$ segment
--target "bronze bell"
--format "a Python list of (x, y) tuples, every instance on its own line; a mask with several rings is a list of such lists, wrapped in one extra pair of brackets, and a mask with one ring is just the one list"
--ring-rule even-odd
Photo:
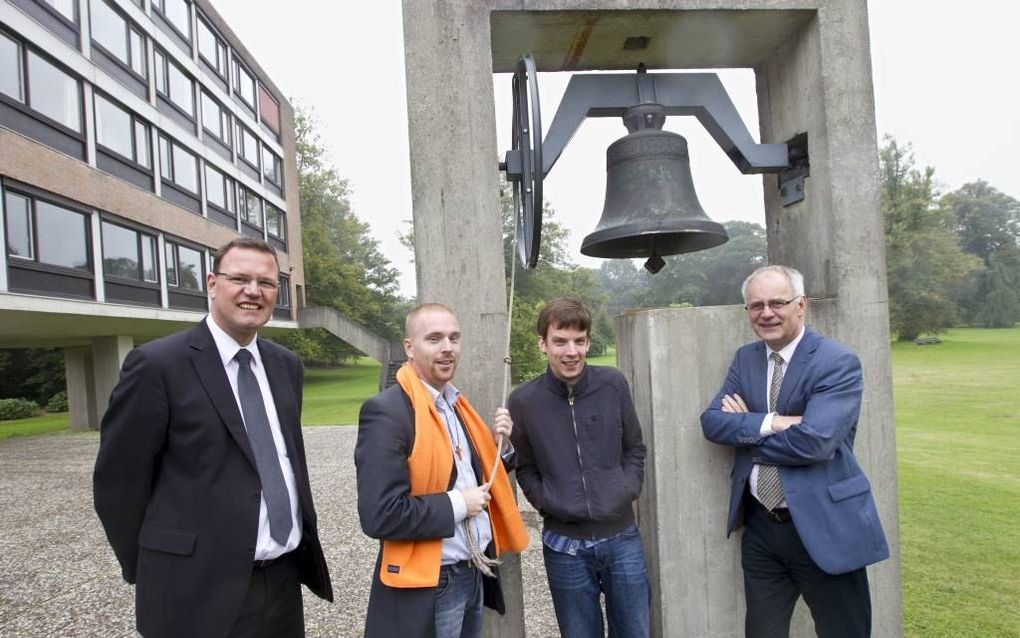
[(601, 218), (595, 230), (583, 240), (581, 251), (586, 256), (608, 258), (626, 258), (649, 257), (644, 267), (654, 274), (664, 266), (662, 256), (693, 252), (718, 246), (729, 240), (723, 226), (709, 219), (698, 200), (691, 176), (686, 138), (674, 133), (660, 130), (665, 118), (663, 107), (656, 104), (641, 104), (628, 110), (624, 118), (630, 133), (609, 146), (607, 153), (607, 182), (605, 203)]

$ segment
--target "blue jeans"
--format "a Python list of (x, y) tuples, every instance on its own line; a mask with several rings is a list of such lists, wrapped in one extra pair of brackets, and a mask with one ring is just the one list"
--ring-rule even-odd
[(650, 615), (650, 588), (640, 536), (635, 526), (616, 536), (589, 548), (579, 548), (576, 555), (558, 552), (543, 545), (545, 566), (560, 633), (563, 638), (584, 638), (603, 637), (605, 633), (599, 598), (601, 593), (605, 595), (610, 638), (645, 638), (649, 635)]
[(477, 569), (467, 566), (466, 561), (442, 567), (435, 597), (435, 625), (437, 638), (482, 638), (482, 614), (483, 598), (481, 573)]

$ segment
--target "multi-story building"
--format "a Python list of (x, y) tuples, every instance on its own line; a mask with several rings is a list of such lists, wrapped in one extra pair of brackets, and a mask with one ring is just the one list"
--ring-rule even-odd
[(0, 265), (0, 347), (55, 346), (64, 347), (73, 428), (97, 427), (124, 357), (134, 344), (170, 333), (199, 320), (207, 310), (205, 281), (214, 248), (241, 234), (263, 238), (279, 249), (282, 285), (271, 328), (296, 328), (295, 308), (302, 296), (303, 277), (293, 109), (207, 0), (0, 0), (0, 238), (7, 251)]

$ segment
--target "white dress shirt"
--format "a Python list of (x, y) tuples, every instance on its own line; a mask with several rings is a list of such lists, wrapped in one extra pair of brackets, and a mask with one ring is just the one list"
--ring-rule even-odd
[[(784, 381), (789, 371), (792, 358), (797, 347), (805, 334), (805, 329), (803, 325), (798, 336), (777, 352), (784, 360)], [(767, 376), (766, 381), (766, 398), (768, 396), (775, 367), (775, 363), (772, 359), (773, 350), (766, 345)], [(772, 429), (772, 421), (775, 413), (770, 412), (763, 418), (760, 430), (760, 436), (770, 436), (775, 434)], [(759, 465), (755, 464), (752, 469), (750, 476), (750, 492), (758, 500), (757, 488)], [(788, 507), (785, 499), (777, 506), (781, 508)]]
[[(453, 408), (459, 398), (460, 392), (448, 382), (442, 394), (428, 384), (422, 381), (432, 397), (441, 420), (443, 420), (451, 440), (451, 452), (457, 473), (453, 489), (447, 492), (453, 507), (455, 522), (455, 533), (453, 537), (443, 539), (441, 564), (446, 565), (471, 558), (463, 523), (467, 517), (467, 509), (465, 500), (461, 491), (479, 486), (472, 464), (472, 448), (466, 429), (461, 424)], [(480, 513), (470, 519), (469, 525), (483, 552), (492, 540), (491, 524), (488, 511), (484, 508)], [(458, 442), (461, 450), (460, 458), (455, 451)]]
[[(268, 560), (276, 558), (296, 548), (301, 541), (301, 526), (295, 476), (282, 433), (281, 426), (264, 366), (261, 359), (256, 337), (245, 348), (252, 354), (251, 367), (260, 389), (282, 472), (290, 500), (293, 526), (285, 546), (282, 546), (273, 539), (270, 533), (267, 505), (263, 494), (260, 500), (258, 531), (254, 560)], [(226, 372), (234, 397), (243, 421), (243, 411), (240, 405), (238, 389), (239, 362), (234, 358), (242, 346), (218, 326), (210, 314), (207, 322)]]

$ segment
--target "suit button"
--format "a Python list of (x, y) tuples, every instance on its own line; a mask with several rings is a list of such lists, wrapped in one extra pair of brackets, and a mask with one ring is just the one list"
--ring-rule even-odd
[(250, 555), (254, 556), (256, 550), (256, 546), (249, 546), (247, 549), (247, 553)]
[(259, 502), (261, 499), (261, 494), (259, 493), (255, 493), (257, 494), (252, 495), (251, 500), (254, 502)]

